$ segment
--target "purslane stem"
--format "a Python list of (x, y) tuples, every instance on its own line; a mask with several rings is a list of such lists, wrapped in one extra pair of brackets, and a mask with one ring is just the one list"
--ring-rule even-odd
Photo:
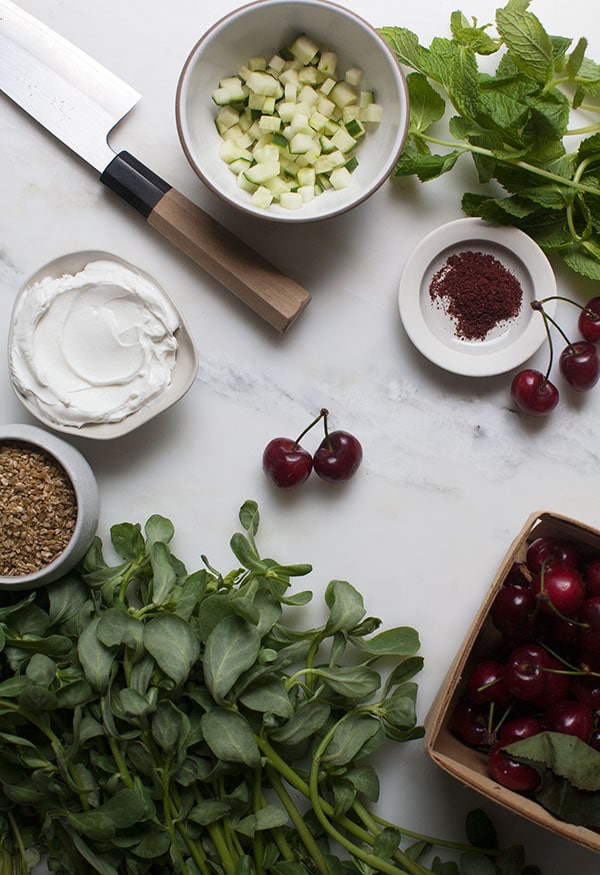
[(329, 868), (325, 859), (321, 851), (314, 838), (308, 829), (300, 813), (280, 779), (278, 772), (273, 767), (267, 766), (265, 771), (269, 779), (274, 790), (291, 819), (298, 834), (306, 849), (322, 875), (329, 875)]

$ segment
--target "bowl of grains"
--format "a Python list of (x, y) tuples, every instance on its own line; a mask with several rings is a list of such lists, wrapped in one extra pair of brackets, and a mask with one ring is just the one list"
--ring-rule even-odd
[(0, 585), (0, 589), (22, 590), (35, 588), (51, 582), (73, 568), (85, 554), (96, 533), (99, 513), (99, 490), (93, 471), (81, 453), (66, 441), (38, 427), (21, 424), (0, 425)]

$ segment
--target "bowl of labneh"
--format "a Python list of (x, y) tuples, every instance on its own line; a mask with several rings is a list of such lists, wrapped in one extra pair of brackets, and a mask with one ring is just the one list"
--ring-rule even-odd
[(61, 256), (38, 270), (22, 285), (15, 299), (8, 342), (9, 372), (13, 391), (30, 413), (48, 427), (61, 432), (97, 439), (109, 439), (125, 435), (164, 411), (180, 399), (192, 385), (198, 370), (197, 350), (184, 319), (163, 288), (150, 274), (119, 257), (102, 251), (89, 250)]

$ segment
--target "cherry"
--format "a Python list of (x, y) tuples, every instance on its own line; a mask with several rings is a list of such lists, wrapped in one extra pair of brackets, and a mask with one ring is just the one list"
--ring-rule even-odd
[(580, 624), (579, 645), (582, 650), (590, 651), (593, 653), (600, 653), (600, 596), (591, 596), (584, 601), (581, 607), (578, 617), (578, 621)]
[(500, 784), (508, 789), (523, 793), (535, 790), (541, 781), (539, 775), (534, 767), (525, 763), (521, 763), (512, 758), (501, 749), (501, 745), (496, 745), (490, 752), (488, 756), (488, 765), (491, 777)]
[(555, 409), (559, 401), (559, 393), (557, 389), (544, 374), (534, 369), (526, 369), (516, 374), (512, 381), (511, 388), (511, 396), (514, 402), (521, 411), (534, 416), (545, 416)]
[(291, 488), (299, 485), (307, 479), (311, 472), (313, 463), (311, 455), (295, 441), (288, 438), (281, 437), (270, 440), (263, 453), (262, 464), (266, 475), (278, 488)]
[(590, 563), (585, 574), (585, 581), (588, 595), (591, 596), (600, 595), (600, 557), (595, 557)]
[(474, 666), (468, 678), (466, 688), (466, 694), (470, 701), (476, 704), (494, 703), (505, 708), (513, 700), (504, 681), (504, 665), (496, 660), (484, 660)]
[(552, 565), (534, 576), (531, 586), (532, 590), (539, 602), (543, 611), (568, 618), (575, 618), (585, 598), (585, 588), (583, 579), (577, 569), (564, 565)]
[(465, 743), (477, 747), (486, 746), (493, 742), (494, 737), (489, 728), (489, 706), (476, 705), (463, 698), (456, 705), (453, 710), (451, 720), (451, 728)]
[(357, 438), (345, 431), (338, 430), (326, 434), (313, 457), (313, 465), (315, 473), (323, 479), (329, 482), (338, 483), (347, 481), (355, 474), (362, 461), (362, 447)]
[(546, 669), (550, 666), (551, 657), (541, 645), (531, 643), (518, 646), (508, 656), (505, 663), (504, 677), (507, 688), (517, 698), (525, 701), (532, 700), (543, 692), (546, 683), (547, 675)]
[(535, 574), (540, 572), (543, 567), (547, 567), (551, 564), (557, 564), (577, 566), (579, 559), (578, 552), (572, 544), (563, 540), (550, 537), (538, 537), (528, 546), (525, 559), (527, 567)]
[(571, 692), (574, 697), (588, 706), (594, 712), (600, 712), (600, 677), (593, 675), (578, 675), (573, 677), (571, 684)]
[(505, 637), (515, 641), (529, 638), (531, 634), (536, 607), (536, 600), (531, 590), (526, 587), (512, 584), (503, 587), (499, 590), (490, 608), (490, 615), (493, 623), (498, 631)]
[(587, 391), (595, 386), (600, 376), (600, 359), (595, 345), (588, 341), (582, 340), (570, 344), (564, 348), (559, 358), (559, 367), (562, 375), (572, 388), (578, 391)]
[(576, 736), (586, 743), (590, 737), (593, 726), (593, 714), (590, 708), (579, 700), (562, 700), (554, 703), (545, 710), (542, 721), (546, 730), (574, 736)]
[(569, 693), (571, 685), (571, 675), (565, 672), (564, 666), (559, 660), (549, 655), (549, 660), (545, 670), (545, 682), (542, 691), (536, 695), (531, 697), (529, 701), (537, 708), (545, 708), (555, 702), (565, 699)]
[(503, 723), (498, 732), (498, 740), (504, 747), (512, 743), (532, 736), (541, 732), (543, 728), (540, 720), (533, 716), (522, 715), (517, 717), (510, 718)]
[(578, 328), (585, 341), (596, 342), (600, 340), (600, 297), (595, 297), (590, 299), (580, 313), (578, 321)]

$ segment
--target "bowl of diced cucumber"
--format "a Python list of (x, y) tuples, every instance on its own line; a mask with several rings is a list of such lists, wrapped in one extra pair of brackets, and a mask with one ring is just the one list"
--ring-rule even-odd
[(390, 175), (404, 145), (408, 129), (409, 108), (406, 81), (397, 59), (374, 27), (348, 9), (325, 0), (259, 0), (235, 10), (221, 19), (196, 42), (184, 65), (177, 87), (176, 115), (179, 138), (186, 157), (203, 183), (214, 193), (233, 206), (257, 217), (282, 222), (309, 222), (345, 213), (371, 196)]

